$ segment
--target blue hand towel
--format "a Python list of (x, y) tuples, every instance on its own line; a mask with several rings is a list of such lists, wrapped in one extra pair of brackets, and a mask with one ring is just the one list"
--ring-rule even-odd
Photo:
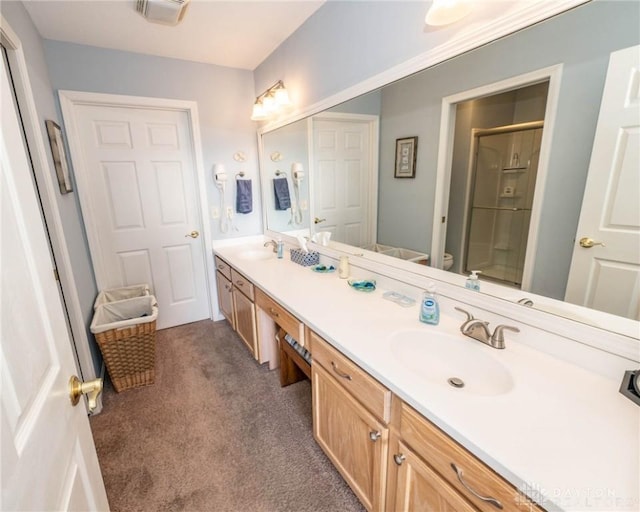
[(246, 180), (236, 179), (236, 209), (237, 213), (247, 214), (252, 212), (252, 180)]
[(286, 177), (278, 178), (273, 180), (275, 196), (275, 210), (286, 210), (291, 207), (291, 201), (289, 191), (288, 181)]

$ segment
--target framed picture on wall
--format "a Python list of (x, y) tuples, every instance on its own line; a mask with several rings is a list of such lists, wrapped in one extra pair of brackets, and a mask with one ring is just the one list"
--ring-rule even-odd
[(415, 178), (415, 173), (418, 136), (396, 139), (396, 154), (395, 171), (394, 178)]
[(46, 126), (56, 172), (60, 191), (63, 194), (73, 191), (71, 183), (69, 169), (66, 156), (64, 143), (60, 126), (50, 119), (45, 121)]

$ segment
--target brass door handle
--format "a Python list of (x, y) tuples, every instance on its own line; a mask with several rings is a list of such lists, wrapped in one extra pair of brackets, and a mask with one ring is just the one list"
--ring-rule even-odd
[(314, 224), (318, 224), (322, 222), (326, 221), (326, 218), (321, 218), (323, 219), (316, 217), (314, 219)]
[(69, 394), (72, 405), (75, 406), (79, 403), (80, 397), (84, 394), (86, 394), (88, 398), (89, 412), (92, 412), (97, 406), (97, 398), (103, 389), (103, 380), (99, 378), (86, 382), (81, 382), (74, 374), (69, 381)]
[(595, 246), (600, 246), (605, 247), (605, 244), (602, 242), (597, 242), (592, 239), (588, 237), (584, 237), (579, 240), (579, 242), (580, 246), (584, 248), (591, 248)]
[(185, 237), (189, 237), (194, 238), (194, 239), (199, 237), (199, 232), (197, 230), (193, 230), (192, 232), (186, 235), (185, 236)]

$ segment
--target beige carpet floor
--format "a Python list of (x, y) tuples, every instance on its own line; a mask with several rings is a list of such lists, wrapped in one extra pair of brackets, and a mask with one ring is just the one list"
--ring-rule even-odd
[(336, 512), (363, 511), (362, 506), (315, 442), (312, 435), (311, 390), (308, 380), (280, 389), (277, 373), (257, 364), (226, 322), (203, 321), (157, 332), (156, 383), (151, 386), (116, 393), (107, 381), (104, 393), (102, 413), (91, 418), (91, 426), (112, 511), (195, 511)]

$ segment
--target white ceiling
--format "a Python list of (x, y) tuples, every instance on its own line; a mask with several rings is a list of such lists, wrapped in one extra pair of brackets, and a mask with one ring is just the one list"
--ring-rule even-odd
[(281, 43), (323, 4), (325, 0), (305, 0), (283, 1), (264, 0), (250, 1), (192, 0), (182, 22), (174, 27), (149, 22), (135, 10), (136, 0), (25, 0), (24, 4), (42, 38), (214, 64), (250, 70), (254, 69)]

